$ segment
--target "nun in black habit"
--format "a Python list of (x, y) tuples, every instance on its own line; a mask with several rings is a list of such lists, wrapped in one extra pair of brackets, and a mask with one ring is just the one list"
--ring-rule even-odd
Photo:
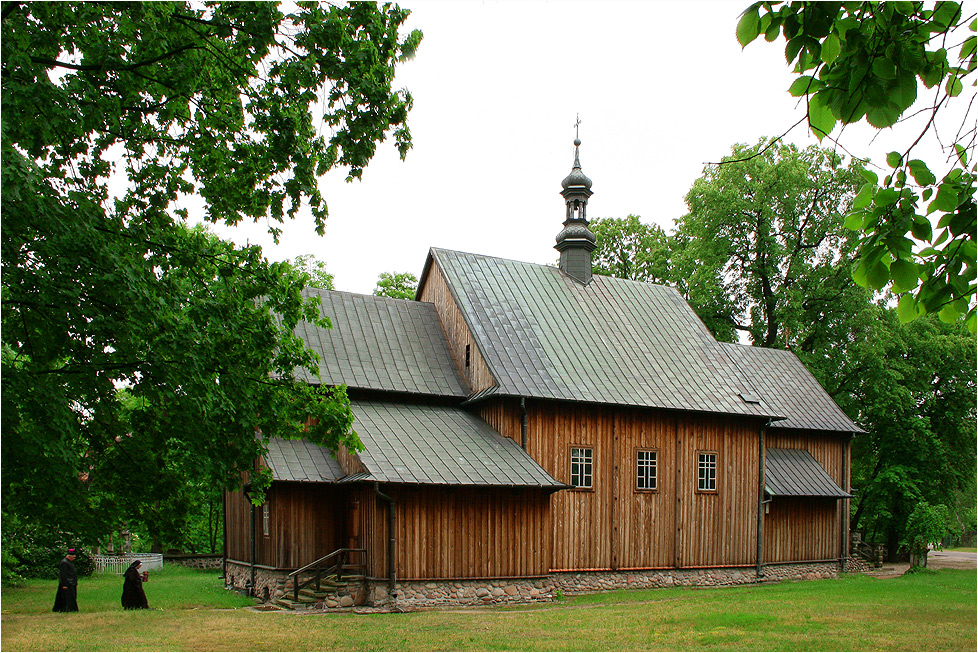
[(121, 599), (122, 607), (127, 610), (140, 609), (148, 609), (148, 604), (146, 596), (142, 586), (145, 577), (138, 571), (142, 561), (135, 560), (129, 567), (124, 574), (124, 585)]

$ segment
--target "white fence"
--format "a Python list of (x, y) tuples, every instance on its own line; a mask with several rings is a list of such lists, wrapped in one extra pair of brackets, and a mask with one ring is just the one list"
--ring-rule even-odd
[(159, 570), (163, 568), (163, 555), (158, 553), (137, 553), (133, 554), (113, 555), (93, 555), (92, 558), (95, 563), (97, 571), (108, 571), (121, 574), (130, 566), (133, 561), (140, 560), (142, 564), (140, 570), (141, 571)]

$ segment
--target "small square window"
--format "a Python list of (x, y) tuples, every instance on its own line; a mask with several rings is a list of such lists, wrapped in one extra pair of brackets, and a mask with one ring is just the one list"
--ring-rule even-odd
[(657, 451), (638, 450), (636, 460), (636, 489), (643, 491), (657, 490)]
[(585, 448), (571, 447), (571, 485), (582, 488), (589, 488), (593, 487), (593, 452), (592, 448)]
[(698, 458), (697, 490), (705, 492), (715, 492), (717, 489), (717, 453), (712, 452), (708, 453), (699, 453)]

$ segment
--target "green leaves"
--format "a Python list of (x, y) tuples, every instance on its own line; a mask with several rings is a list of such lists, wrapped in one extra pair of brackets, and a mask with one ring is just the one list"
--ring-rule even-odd
[(736, 29), (736, 34), (738, 42), (744, 47), (756, 39), (760, 32), (760, 21), (758, 11), (761, 3), (757, 3), (746, 10), (741, 16)]
[[(932, 129), (938, 112), (964, 94), (965, 77), (977, 69), (976, 20), (965, 25), (959, 2), (939, 2), (930, 10), (917, 3), (825, 3), (757, 3), (741, 16), (737, 39), (745, 46), (763, 31), (767, 39), (780, 32), (786, 40), (785, 55), (797, 76), (788, 89), (793, 97), (806, 97), (806, 116), (811, 132), (821, 141), (839, 125), (864, 121), (880, 130), (896, 124), (918, 98), (918, 83), (941, 90), (924, 132)], [(976, 323), (975, 265), (970, 253), (975, 243), (974, 197), (976, 173), (966, 162), (974, 157), (974, 142), (952, 143), (957, 164), (941, 180), (924, 160), (909, 158), (917, 140), (904, 152), (889, 152), (886, 163), (894, 171), (881, 181), (867, 172), (844, 225), (863, 234), (855, 278), (863, 286), (881, 291), (891, 284), (894, 292), (914, 292), (914, 301), (902, 299), (901, 317), (917, 316), (933, 310), (945, 317), (964, 314), (972, 329)]]
[[(13, 3), (5, 6), (2, 39), (2, 260), (3, 488), (4, 510), (91, 524), (93, 538), (153, 497), (123, 492), (143, 474), (165, 479), (152, 492), (185, 496), (176, 485), (190, 479), (216, 487), (234, 487), (261, 452), (266, 438), (307, 436), (327, 446), (358, 446), (344, 391), (316, 390), (297, 378), (297, 370), (318, 371), (313, 354), (292, 331), (302, 319), (327, 328), (329, 321), (300, 291), (313, 278), (327, 283), (328, 273), (266, 262), (257, 247), (237, 247), (184, 224), (180, 196), (191, 193), (205, 200), (204, 219), (213, 222), (265, 221), (276, 235), (285, 219), (308, 207), (321, 233), (327, 212), (318, 177), (339, 165), (358, 177), (381, 141), (392, 135), (403, 156), (412, 143), (407, 121), (411, 95), (392, 88), (396, 64), (417, 49), (421, 33), (398, 34), (408, 13), (395, 5), (298, 3), (286, 17), (277, 3), (153, 3)], [(153, 454), (146, 467), (131, 465), (111, 484), (126, 449)], [(122, 196), (109, 200), (108, 175), (119, 175)]]

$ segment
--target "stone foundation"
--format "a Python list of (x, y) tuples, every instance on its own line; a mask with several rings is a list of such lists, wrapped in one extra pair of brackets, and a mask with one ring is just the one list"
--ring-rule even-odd
[(554, 584), (552, 578), (516, 579), (445, 580), (437, 581), (398, 581), (393, 606), (389, 599), (387, 582), (372, 581), (367, 592), (367, 605), (403, 608), (415, 608), (449, 606), (477, 606), (512, 603), (526, 603), (548, 601), (554, 599)]
[(567, 594), (588, 593), (622, 589), (664, 588), (671, 587), (710, 587), (739, 585), (786, 580), (812, 580), (838, 577), (838, 562), (825, 563), (775, 564), (763, 566), (762, 576), (758, 577), (755, 567), (731, 568), (681, 569), (580, 572), (559, 572), (552, 575), (555, 589)]
[[(558, 594), (578, 594), (615, 590), (678, 587), (713, 587), (742, 585), (785, 580), (812, 580), (838, 578), (839, 562), (822, 563), (774, 564), (763, 566), (763, 575), (759, 577), (754, 567), (730, 568), (638, 570), (629, 571), (556, 572), (544, 578), (412, 581), (398, 581), (393, 602), (389, 598), (387, 580), (369, 580), (336, 590), (321, 602), (307, 607), (313, 610), (349, 608), (357, 604), (391, 609), (416, 609), (438, 607), (457, 607), (528, 603), (552, 601)], [(256, 568), (254, 597), (267, 603), (287, 594), (286, 572)], [(250, 586), (251, 571), (249, 566), (228, 562), (225, 580), (228, 588), (246, 592)], [(858, 571), (858, 561), (848, 561), (846, 571)]]

